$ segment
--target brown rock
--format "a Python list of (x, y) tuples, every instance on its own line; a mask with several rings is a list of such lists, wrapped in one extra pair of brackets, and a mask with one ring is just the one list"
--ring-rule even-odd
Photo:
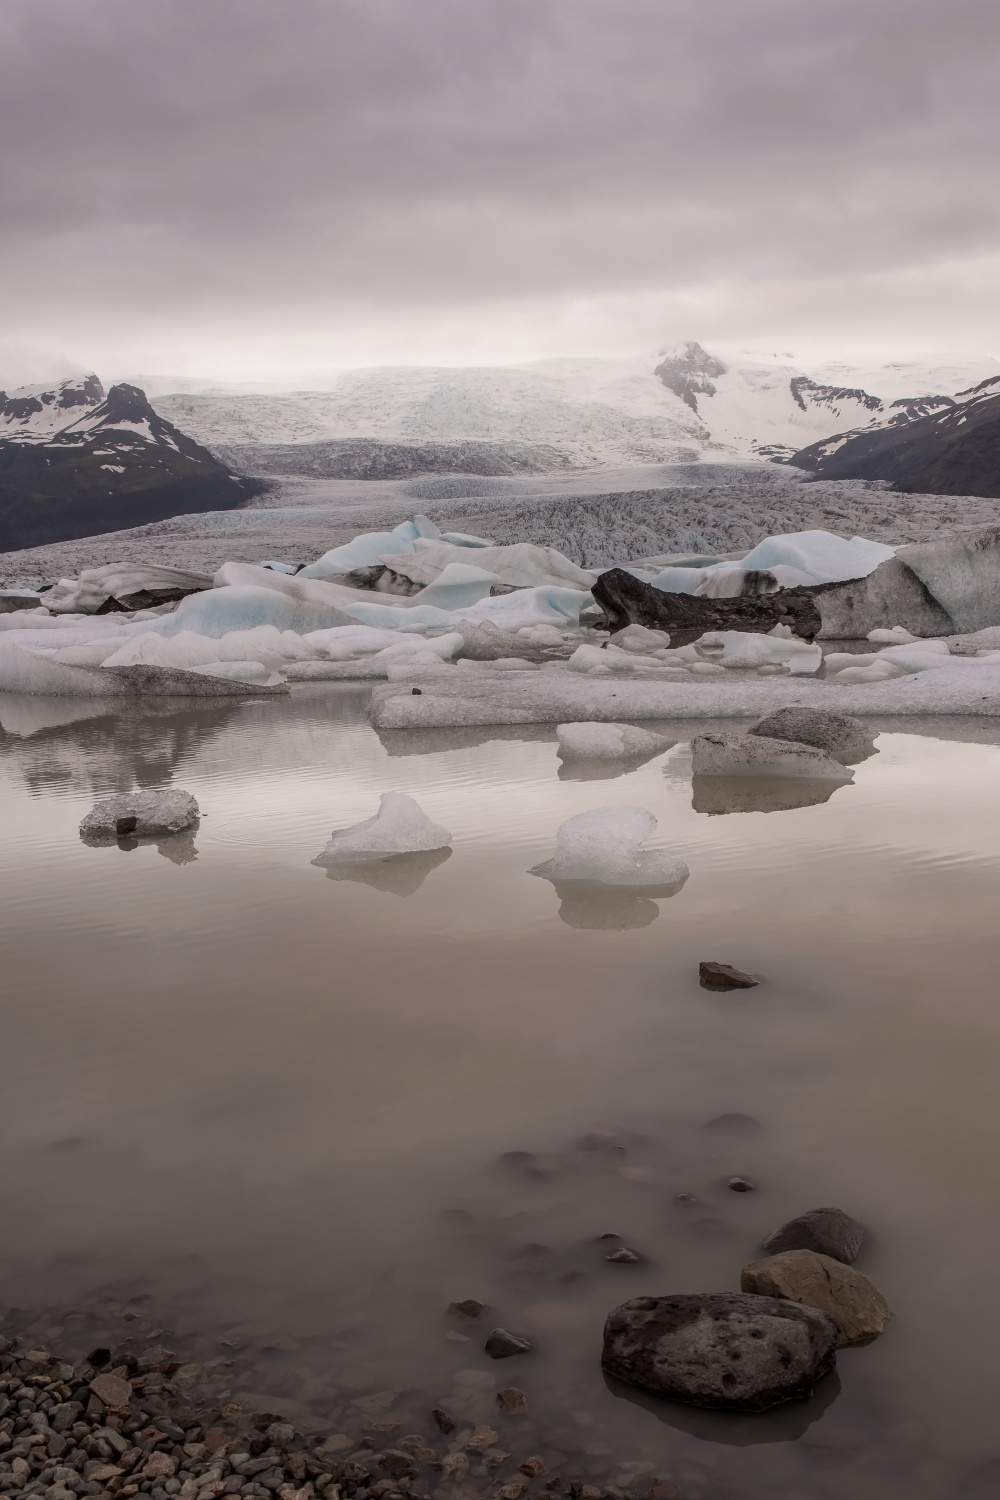
[(531, 1456), (518, 1466), (521, 1472), (531, 1479), (537, 1478), (547, 1473), (547, 1469), (542, 1459), (538, 1456)]
[(670, 1480), (654, 1477), (642, 1500), (679, 1500), (679, 1492), (675, 1486)]
[(508, 1414), (526, 1411), (528, 1406), (525, 1394), (517, 1388), (509, 1387), (497, 1392), (496, 1399), (501, 1412)]
[(90, 1390), (108, 1407), (114, 1409), (127, 1409), (131, 1401), (132, 1389), (131, 1382), (113, 1374), (103, 1374), (95, 1377), (90, 1384)]
[(467, 1449), (482, 1451), (496, 1444), (498, 1440), (498, 1433), (488, 1425), (480, 1423), (475, 1426), (473, 1434), (466, 1445)]
[(97, 1462), (86, 1463), (84, 1470), (84, 1478), (89, 1482), (105, 1483), (109, 1480), (122, 1474), (121, 1468), (112, 1464)]
[(144, 1477), (150, 1479), (174, 1477), (178, 1462), (172, 1456), (155, 1450), (148, 1458), (141, 1471)]
[(465, 1453), (459, 1452), (447, 1455), (442, 1462), (442, 1470), (446, 1478), (460, 1480), (464, 1478), (469, 1468), (469, 1461)]
[(499, 1500), (520, 1500), (527, 1487), (524, 1480), (515, 1479), (499, 1487), (496, 1493)]
[(354, 1445), (353, 1440), (344, 1433), (330, 1435), (317, 1450), (317, 1455), (323, 1458), (331, 1457), (350, 1450)]
[(853, 1267), (813, 1251), (803, 1249), (786, 1251), (744, 1266), (741, 1277), (742, 1291), (786, 1299), (824, 1312), (837, 1323), (841, 1331), (841, 1344), (850, 1344), (872, 1338), (881, 1333), (892, 1314), (891, 1310), (871, 1280)]
[(716, 989), (755, 988), (760, 982), (751, 975), (728, 964), (712, 961), (704, 961), (699, 964), (699, 976), (702, 987)]

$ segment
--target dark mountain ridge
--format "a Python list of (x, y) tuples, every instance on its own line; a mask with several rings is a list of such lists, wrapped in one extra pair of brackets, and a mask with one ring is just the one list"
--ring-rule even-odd
[(139, 387), (117, 384), (106, 393), (95, 375), (81, 382), (64, 382), (53, 391), (26, 390), (0, 396), (0, 549), (11, 550), (120, 530), (182, 514), (240, 507), (265, 486), (262, 481), (234, 476), (222, 462), (154, 411)]

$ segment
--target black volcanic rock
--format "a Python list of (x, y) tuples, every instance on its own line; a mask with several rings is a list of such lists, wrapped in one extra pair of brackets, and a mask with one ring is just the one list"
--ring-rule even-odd
[(619, 567), (601, 573), (592, 591), (594, 599), (606, 613), (612, 633), (632, 623), (668, 632), (671, 645), (678, 646), (694, 641), (707, 631), (732, 630), (766, 633), (779, 624), (787, 624), (795, 635), (810, 641), (819, 633), (822, 621), (814, 596), (824, 589), (840, 585), (819, 585), (786, 589), (766, 595), (749, 595), (732, 598), (704, 598), (659, 590)]
[(127, 384), (114, 385), (105, 397), (95, 376), (86, 381), (36, 395), (3, 397), (0, 445), (0, 550), (11, 550), (128, 528), (182, 514), (240, 507), (264, 486), (262, 482), (233, 476), (220, 461), (153, 411), (141, 389)]
[(918, 493), (972, 495), (1000, 498), (1000, 377), (995, 377), (960, 395), (967, 399), (928, 398), (931, 410), (913, 420), (912, 412), (921, 408), (912, 402), (887, 424), (869, 431), (838, 434), (800, 450), (787, 461), (824, 479), (881, 479), (891, 482), (897, 490)]

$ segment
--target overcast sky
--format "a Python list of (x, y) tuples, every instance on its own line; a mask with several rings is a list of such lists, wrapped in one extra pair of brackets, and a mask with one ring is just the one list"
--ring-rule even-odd
[(0, 341), (10, 362), (42, 365), (49, 350), (106, 374), (173, 373), (257, 382), (304, 382), (351, 363), (497, 363), (559, 355), (643, 353), (691, 336), (720, 349), (782, 349), (813, 360), (825, 352), (1000, 351), (1000, 4), (995, 0), (138, 0), (0, 0)]

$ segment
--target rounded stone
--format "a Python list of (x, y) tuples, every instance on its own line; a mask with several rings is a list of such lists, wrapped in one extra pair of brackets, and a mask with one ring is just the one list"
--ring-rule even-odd
[(814, 1385), (833, 1369), (840, 1328), (827, 1314), (786, 1300), (743, 1293), (701, 1294), (633, 1298), (612, 1311), (605, 1325), (602, 1364), (607, 1373), (629, 1383), (695, 1406), (761, 1412), (784, 1402), (809, 1397)]
[(810, 1250), (851, 1265), (859, 1253), (864, 1235), (864, 1226), (837, 1207), (822, 1207), (810, 1211), (785, 1223), (770, 1235), (764, 1243), (764, 1248), (772, 1255), (791, 1250)]

